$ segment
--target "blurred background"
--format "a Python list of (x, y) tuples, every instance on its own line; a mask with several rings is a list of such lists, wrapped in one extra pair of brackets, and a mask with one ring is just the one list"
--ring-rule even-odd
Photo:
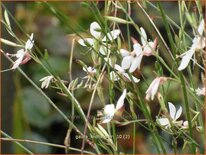
[[(57, 72), (60, 77), (65, 80), (69, 81), (69, 62), (72, 40), (77, 38), (74, 34), (75, 31), (84, 36), (87, 31), (89, 34), (89, 27), (91, 22), (96, 21), (95, 17), (90, 10), (86, 7), (85, 3), (79, 2), (47, 2), (52, 6), (61, 11), (66, 17), (61, 20), (54, 14), (46, 3), (40, 2), (2, 2), (3, 4), (14, 17), (16, 21), (10, 18), (12, 28), (17, 36), (23, 40), (27, 40), (25, 33), (29, 34), (34, 33), (35, 45), (40, 49), (42, 53), (48, 52), (49, 56), (48, 60), (53, 69)], [(25, 139), (47, 142), (64, 145), (64, 139), (69, 126), (64, 120), (47, 102), (41, 94), (17, 71), (6, 72), (1, 75), (2, 79), (2, 130), (9, 134), (14, 138)], [(132, 139), (135, 138), (137, 142), (137, 153), (156, 153), (155, 149), (151, 142), (151, 138), (147, 131), (137, 125), (137, 133), (136, 137), (132, 137), (128, 140), (121, 139), (118, 142), (122, 152), (131, 153), (132, 147)], [(89, 66), (92, 62), (89, 54), (76, 42), (75, 46), (73, 62), (72, 74), (74, 78), (86, 76), (81, 67), (76, 60), (81, 60)], [(138, 25), (144, 27), (148, 34), (148, 38), (155, 39), (155, 33), (148, 21), (135, 3), (131, 6), (131, 16)], [(37, 64), (33, 60), (25, 65), (20, 66), (30, 78), (39, 86), (41, 85), (39, 79), (47, 75), (45, 71)], [(71, 102), (65, 98), (56, 93), (55, 89), (49, 88), (44, 91), (61, 110), (68, 116), (71, 114)], [(35, 144), (23, 143), (35, 153), (51, 153), (58, 154), (65, 153), (64, 149)], [(152, 64), (157, 60), (153, 57), (145, 57), (142, 63), (145, 69), (141, 71), (149, 81), (153, 80), (156, 75), (152, 71), (156, 68)], [(169, 17), (179, 24), (178, 6), (177, 2), (162, 2), (165, 11)], [(147, 11), (159, 29), (164, 38), (168, 42), (164, 27), (161, 17), (154, 8), (148, 6)], [(75, 92), (75, 96), (78, 100), (86, 113), (91, 93), (83, 89)], [(11, 142), (2, 141), (2, 153), (25, 153), (20, 147)], [(173, 82), (169, 92), (174, 92), (166, 98), (176, 103), (180, 103), (181, 97), (178, 93), (179, 86)], [(96, 98), (92, 109), (92, 115), (97, 116), (97, 110), (103, 109), (98, 97)], [(72, 130), (71, 139), (71, 147), (81, 147), (81, 141), (75, 138), (76, 133)], [(131, 135), (132, 131), (132, 127), (128, 125), (123, 127), (117, 127), (118, 133), (122, 133)], [(173, 63), (165, 49), (160, 46), (160, 53), (165, 59), (167, 63), (171, 65)], [(159, 105), (156, 100), (150, 105), (153, 112), (154, 119), (159, 110)], [(168, 152), (172, 151), (170, 142), (171, 138), (168, 134), (161, 133), (169, 143), (164, 142)], [(3, 26), (2, 29), (1, 37), (14, 42), (16, 41), (8, 34)], [(11, 63), (2, 56), (1, 61), (2, 70), (10, 67)], [(18, 49), (12, 48), (1, 44), (1, 48), (6, 52), (11, 53), (15, 53)], [(119, 24), (122, 34), (127, 42), (126, 25)], [(74, 122), (82, 132), (84, 128), (84, 123), (79, 119)], [(104, 14), (104, 1), (96, 3), (101, 13)], [(139, 40), (138, 34), (131, 25), (131, 36)], [(188, 25), (186, 29), (189, 34), (192, 34), (192, 28)], [(144, 90), (148, 89), (146, 85), (140, 84), (140, 89)], [(183, 144), (181, 138), (178, 142), (179, 149)], [(125, 18), (124, 14), (120, 12), (117, 17)], [(137, 110), (139, 118), (143, 118), (141, 112)], [(200, 79), (200, 73), (196, 77), (197, 84)], [(191, 12), (195, 12), (196, 7), (191, 7)], [(103, 91), (107, 94), (107, 83)], [(105, 94), (105, 100), (109, 105), (109, 101)], [(164, 76), (170, 75), (164, 70)], [(90, 150), (89, 146), (86, 145), (86, 150)], [(173, 29), (174, 33), (179, 31)], [(127, 43), (123, 46), (127, 48)], [(69, 153), (78, 153), (70, 151)]]

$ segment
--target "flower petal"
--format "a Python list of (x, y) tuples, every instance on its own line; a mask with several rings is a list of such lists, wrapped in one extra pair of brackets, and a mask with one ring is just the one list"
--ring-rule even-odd
[(108, 123), (112, 120), (113, 116), (107, 115), (108, 116), (104, 116), (102, 123)]
[(94, 45), (94, 40), (91, 38), (87, 38), (83, 39), (79, 39), (78, 42), (80, 45), (85, 46), (89, 45), (92, 46)]
[(128, 80), (133, 81), (135, 82), (133, 83), (137, 83), (141, 80), (139, 79), (138, 79), (135, 77), (131, 75), (131, 78), (128, 73), (122, 73)]
[(161, 126), (165, 126), (170, 124), (169, 120), (166, 118), (161, 118), (157, 119), (157, 121)]
[(34, 43), (33, 36), (33, 32), (30, 37), (27, 41), (25, 45), (25, 50), (31, 50), (32, 46), (33, 48)]
[(134, 44), (133, 43), (133, 48), (136, 54), (137, 55), (142, 52), (142, 48), (140, 44), (138, 43)]
[(116, 64), (115, 63), (114, 68), (121, 73), (125, 72), (125, 70), (120, 66)]
[(104, 114), (107, 115), (114, 115), (115, 111), (115, 107), (114, 104), (109, 104), (105, 106), (104, 109)]
[(14, 63), (11, 69), (16, 69), (18, 66), (19, 68), (19, 66), (21, 63), (23, 59), (23, 57), (19, 57)]
[(127, 56), (125, 57), (124, 57), (121, 63), (121, 67), (124, 69), (128, 69), (130, 66), (134, 58), (131, 56)]
[(180, 71), (186, 68), (188, 65), (192, 57), (195, 52), (195, 50), (196, 49), (192, 48), (186, 52), (183, 57), (179, 67), (178, 68), (179, 72)]
[(170, 102), (168, 102), (169, 110), (170, 115), (173, 120), (175, 120), (176, 110), (175, 106)]
[(110, 105), (106, 105), (104, 108), (104, 115), (103, 122), (101, 123), (106, 123), (110, 122), (113, 117), (115, 113), (115, 108), (114, 104), (108, 104)]
[(202, 35), (204, 30), (204, 19), (202, 19), (199, 26), (198, 27), (198, 31), (199, 35)]
[(182, 107), (180, 105), (180, 107), (176, 113), (175, 118), (176, 121), (181, 115), (182, 113)]
[(149, 56), (153, 55), (153, 53), (156, 47), (157, 46), (153, 44), (156, 44), (153, 42), (149, 42), (144, 48), (143, 53), (144, 51), (144, 55)]
[(137, 68), (140, 69), (140, 66), (143, 55), (141, 53), (138, 57), (137, 55), (132, 62), (131, 66), (129, 70), (130, 73), (134, 72)]
[(151, 100), (154, 100), (154, 97), (156, 94), (160, 84), (160, 79), (161, 81), (160, 77), (158, 77), (154, 79), (150, 85), (146, 92), (146, 100), (150, 100), (151, 97)]
[(140, 28), (141, 32), (141, 41), (143, 46), (145, 46), (147, 42), (147, 36), (145, 31), (142, 27)]
[(92, 22), (90, 26), (90, 31), (91, 35), (97, 39), (99, 39), (101, 36), (101, 29), (100, 25), (96, 22)]
[(16, 58), (25, 57), (23, 56), (27, 53), (23, 50), (25, 49), (22, 49), (18, 50), (16, 54), (15, 53)]
[(122, 57), (128, 56), (130, 53), (130, 52), (124, 49), (120, 49), (120, 54), (121, 52)]
[(107, 40), (111, 41), (116, 39), (119, 35), (120, 34), (120, 30), (116, 29), (117, 30), (114, 30), (108, 33), (107, 34), (102, 40), (103, 41), (107, 41)]
[(115, 110), (117, 111), (121, 109), (124, 105), (124, 102), (126, 95), (127, 92), (125, 88), (122, 94), (117, 102), (117, 104)]

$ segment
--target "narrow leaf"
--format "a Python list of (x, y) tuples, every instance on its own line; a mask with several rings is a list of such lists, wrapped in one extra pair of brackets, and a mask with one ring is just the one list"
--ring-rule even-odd
[(126, 24), (130, 24), (132, 23), (128, 21), (117, 17), (109, 16), (105, 16), (106, 19), (110, 21), (112, 21), (118, 23)]

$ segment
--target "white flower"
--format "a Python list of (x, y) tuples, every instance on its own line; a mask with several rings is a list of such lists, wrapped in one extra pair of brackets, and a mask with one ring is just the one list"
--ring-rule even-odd
[[(118, 73), (122, 75), (127, 79), (125, 80), (128, 80), (132, 82), (133, 80), (136, 84), (137, 83), (141, 80), (139, 79), (138, 79), (135, 77), (131, 75), (130, 75), (127, 73), (125, 71), (122, 67), (116, 64), (115, 63), (114, 68), (116, 70), (117, 70)], [(110, 79), (112, 79), (114, 81), (118, 81), (119, 80), (119, 76), (114, 72), (116, 71), (111, 71), (113, 72), (110, 72)]]
[(117, 111), (119, 111), (124, 105), (124, 101), (126, 97), (127, 92), (125, 88), (122, 94), (118, 100), (116, 106), (116, 108), (114, 104), (110, 104), (105, 106), (104, 109), (104, 117), (102, 123), (107, 123), (111, 121)]
[(123, 69), (129, 69), (130, 74), (131, 73), (134, 72), (137, 68), (140, 69), (140, 66), (143, 56), (149, 56), (153, 55), (155, 49), (157, 45), (157, 39), (156, 39), (152, 42), (148, 42), (147, 40), (147, 36), (143, 28), (140, 28), (142, 34), (141, 38), (142, 46), (133, 38), (132, 37), (133, 45), (133, 50), (132, 52), (126, 51), (128, 50), (121, 49), (120, 52), (123, 58), (121, 65)]
[(205, 87), (204, 87), (201, 89), (199, 88), (195, 90), (196, 94), (199, 96), (203, 95), (204, 97), (205, 95)]
[(133, 45), (133, 49), (135, 49), (131, 52), (127, 51), (128, 50), (121, 49), (120, 52), (123, 58), (123, 59), (121, 63), (121, 67), (124, 69), (129, 69), (130, 74), (131, 73), (134, 72), (137, 68), (140, 69), (140, 65), (143, 55), (142, 48), (140, 44), (137, 43)]
[[(166, 127), (166, 128), (171, 126), (170, 122), (171, 120), (171, 123), (178, 125), (182, 125), (182, 122), (183, 121), (177, 121), (177, 119), (181, 116), (182, 112), (182, 107), (180, 106), (181, 107), (177, 110), (175, 106), (170, 102), (168, 102), (169, 110), (170, 120), (167, 118), (161, 118), (157, 119), (157, 122), (162, 126)], [(186, 128), (187, 122), (186, 122), (184, 123), (183, 123), (185, 126)]]
[(83, 46), (85, 46), (89, 45), (93, 47), (94, 47), (96, 40), (98, 40), (102, 42), (102, 44), (99, 49), (101, 54), (105, 55), (107, 50), (109, 50), (106, 45), (110, 46), (104, 42), (108, 41), (106, 40), (111, 41), (115, 39), (119, 36), (120, 32), (120, 30), (116, 29), (112, 31), (107, 33), (106, 36), (103, 36), (101, 32), (101, 28), (99, 24), (96, 22), (92, 22), (90, 25), (90, 31), (91, 35), (95, 38), (89, 38), (79, 39), (78, 42), (80, 44)]
[(141, 40), (143, 51), (143, 55), (148, 56), (150, 56), (154, 54), (154, 51), (157, 45), (157, 39), (156, 37), (154, 41), (149, 41), (148, 43), (147, 38), (147, 36), (145, 31), (141, 26), (140, 31), (141, 29), (141, 33), (142, 37), (141, 35)]
[(47, 76), (45, 77), (44, 77), (38, 81), (41, 81), (42, 82), (41, 86), (42, 90), (44, 87), (45, 89), (48, 88), (49, 84), (50, 86), (51, 80), (55, 77), (51, 76)]
[(190, 61), (195, 53), (195, 51), (197, 51), (203, 49), (205, 46), (205, 38), (203, 37), (204, 25), (205, 25), (204, 23), (204, 19), (202, 19), (199, 26), (198, 27), (198, 31), (197, 29), (198, 34), (194, 34), (195, 36), (195, 37), (192, 42), (192, 45), (189, 50), (181, 55), (182, 59), (182, 60), (179, 67), (178, 68), (179, 72), (180, 71), (186, 68), (188, 65)]
[(87, 67), (83, 67), (83, 70), (90, 76), (94, 76), (92, 75), (96, 74), (96, 69), (91, 67), (91, 66)]
[(33, 32), (30, 37), (26, 43), (24, 49), (22, 49), (18, 50), (16, 54), (8, 54), (7, 52), (7, 55), (12, 57), (16, 57), (17, 59), (18, 60), (14, 61), (12, 68), (12, 69), (16, 69), (20, 64), (26, 64), (31, 58), (30, 53), (29, 55), (28, 50), (31, 50), (34, 44), (33, 36)]
[(168, 79), (165, 77), (158, 77), (154, 79), (150, 85), (146, 92), (146, 98), (145, 96), (146, 100), (151, 100), (149, 99), (154, 100), (154, 98), (158, 90), (160, 84), (162, 84)]
[(34, 44), (33, 36), (33, 32), (30, 37), (27, 41), (25, 45), (25, 50), (28, 51), (26, 50), (31, 50)]

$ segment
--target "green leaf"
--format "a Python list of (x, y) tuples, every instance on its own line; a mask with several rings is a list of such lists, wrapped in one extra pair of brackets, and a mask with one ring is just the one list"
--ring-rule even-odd
[(22, 90), (21, 98), (22, 96), (23, 108), (24, 118), (31, 124), (37, 127), (44, 128), (42, 127), (47, 127), (50, 123), (50, 121), (48, 121), (48, 117), (50, 112), (50, 107), (47, 101), (38, 91), (33, 88), (29, 87), (28, 87)]
[[(46, 154), (51, 153), (51, 149), (48, 145), (36, 144), (30, 143), (26, 143), (27, 147), (34, 152), (38, 154), (40, 153), (42, 154)], [(36, 133), (32, 132), (26, 132), (24, 136), (25, 138), (26, 139), (36, 141), (43, 142), (47, 142), (47, 139), (46, 139), (42, 136)]]

